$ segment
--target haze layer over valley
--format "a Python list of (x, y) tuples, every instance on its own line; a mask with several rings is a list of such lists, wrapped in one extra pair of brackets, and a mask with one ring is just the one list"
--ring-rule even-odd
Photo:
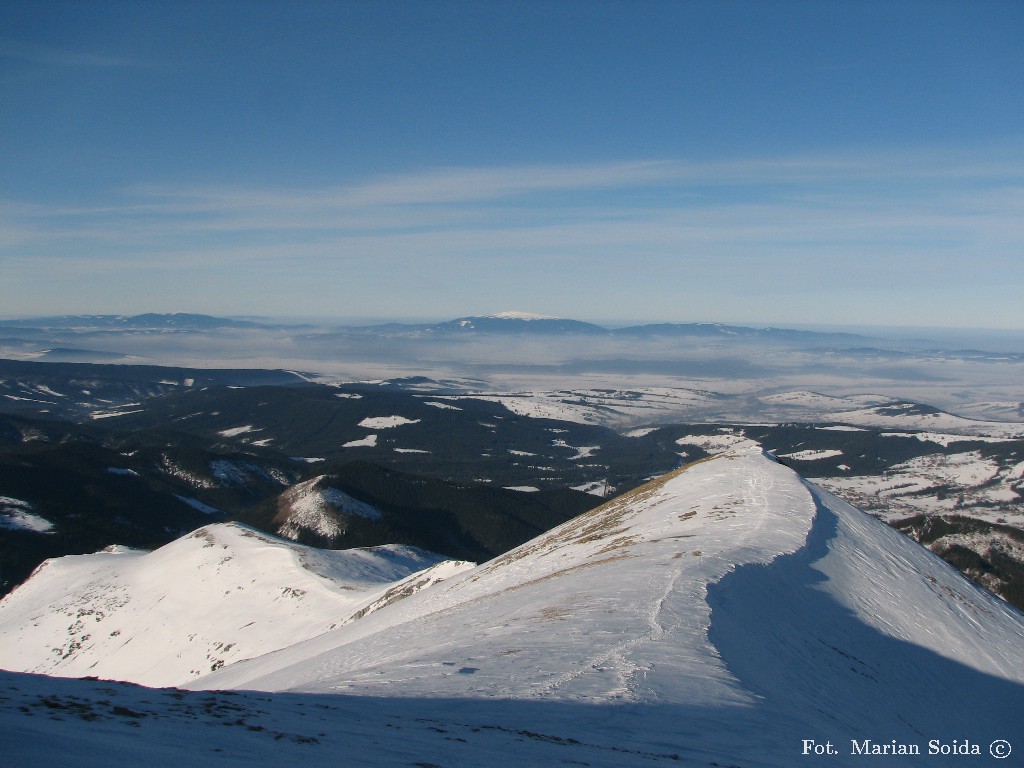
[[(83, 316), (0, 321), (0, 355), (9, 359), (294, 370), (320, 381), (351, 381), (427, 377), (461, 393), (557, 392), (561, 390), (684, 390), (704, 394), (662, 398), (650, 422), (666, 417), (695, 421), (751, 420), (763, 417), (805, 420), (836, 410), (837, 404), (811, 398), (764, 400), (769, 396), (796, 390), (840, 397), (873, 395), (925, 403), (968, 417), (989, 421), (1024, 421), (1024, 340), (1009, 332), (975, 333), (888, 331), (878, 328), (875, 334), (746, 327), (710, 323), (652, 324), (613, 328), (590, 323), (509, 312), (437, 323), (348, 326), (301, 325), (189, 315)], [(643, 411), (628, 414), (616, 424), (644, 422)]]

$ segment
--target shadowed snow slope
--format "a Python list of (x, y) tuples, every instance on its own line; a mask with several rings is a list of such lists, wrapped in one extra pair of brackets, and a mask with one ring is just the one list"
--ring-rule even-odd
[[(777, 768), (797, 766), (1019, 766), (1024, 739), (1019, 717), (1024, 705), (1024, 616), (974, 585), (930, 552), (802, 479), (757, 450), (698, 462), (591, 511), (490, 562), (396, 601), (402, 587), (381, 595), (365, 616), (308, 640), (219, 670), (189, 684), (197, 692), (142, 693), (75, 681), (50, 681), (61, 688), (47, 700), (38, 678), (0, 680), (0, 728), (18, 728), (14, 754), (27, 754), (25, 728), (54, 753), (36, 764), (55, 764), (60, 756), (47, 739), (46, 709), (83, 709), (103, 723), (103, 744), (134, 760), (170, 765), (180, 739), (191, 739), (190, 763), (210, 766), (229, 756), (242, 763), (336, 765), (340, 755), (355, 765), (523, 766), (571, 763), (595, 766), (672, 765)], [(98, 733), (76, 723), (65, 731), (63, 748), (87, 755)], [(990, 757), (989, 744), (1005, 738), (1014, 750), (1008, 761)], [(857, 750), (897, 749), (921, 754), (864, 758)], [(131, 728), (117, 721), (117, 707), (139, 712)], [(220, 711), (236, 729), (209, 728)], [(217, 689), (275, 692), (223, 695)], [(968, 759), (944, 750), (980, 751)], [(814, 755), (815, 745), (834, 754)]]
[(319, 550), (286, 542), (237, 523), (206, 526), (151, 553), (127, 550), (46, 560), (27, 582), (0, 601), (0, 666), (6, 669), (63, 676), (94, 676), (158, 686), (177, 685), (229, 663), (271, 651), (337, 627), (406, 577), (428, 568), (439, 577), (470, 565), (443, 562), (441, 557), (411, 547), (391, 546), (341, 551)]

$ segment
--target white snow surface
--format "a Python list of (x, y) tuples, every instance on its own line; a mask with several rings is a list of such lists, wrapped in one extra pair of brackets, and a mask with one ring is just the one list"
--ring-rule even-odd
[(601, 446), (572, 446), (561, 439), (556, 439), (551, 442), (554, 447), (565, 448), (574, 451), (573, 455), (568, 457), (568, 460), (573, 461), (592, 457), (596, 451), (600, 450)]
[(890, 521), (919, 514), (948, 513), (962, 514), (969, 509), (971, 516), (989, 520), (1010, 519), (1020, 527), (1021, 515), (1020, 505), (1021, 465), (1002, 467), (993, 458), (984, 456), (979, 450), (951, 454), (928, 454), (894, 465), (881, 475), (829, 477), (817, 479), (818, 484), (856, 504), (861, 508)]
[(968, 435), (994, 438), (1017, 439), (1024, 437), (1024, 424), (1016, 423), (985, 421), (965, 418), (947, 413), (917, 413), (912, 404), (900, 404), (889, 407), (860, 409), (830, 413), (829, 419), (852, 425), (922, 431), (938, 434), (951, 434)]
[(676, 440), (676, 444), (681, 446), (694, 445), (710, 453), (719, 453), (740, 450), (753, 450), (760, 446), (754, 439), (747, 438), (740, 430), (724, 427), (718, 429), (718, 433), (709, 435), (690, 435), (682, 437)]
[(513, 310), (514, 311), (505, 311), (483, 316), (487, 318), (498, 319), (513, 319), (529, 321), (532, 320), (552, 320), (559, 319), (557, 317)]
[(377, 433), (372, 433), (361, 439), (351, 441), (347, 442), (342, 445), (343, 448), (364, 447), (374, 447), (377, 445), (378, 437)]
[(6, 496), (0, 496), (0, 528), (15, 530), (24, 530), (39, 533), (52, 533), (54, 526), (50, 521), (32, 511), (34, 508), (32, 504), (26, 501)]
[[(9, 734), (6, 755), (37, 765), (108, 764), (112, 753), (124, 764), (179, 765), (184, 742), (192, 765), (441, 765), (452, 768), (582, 764), (594, 766), (674, 765), (773, 768), (812, 766), (1019, 765), (1024, 687), (1024, 615), (971, 583), (933, 554), (875, 519), (805, 481), (756, 449), (694, 463), (586, 513), (500, 557), (394, 602), (403, 586), (381, 595), (363, 617), (269, 654), (224, 667), (187, 685), (200, 692), (145, 692), (89, 682), (0, 677), (0, 731)], [(920, 747), (921, 757), (867, 759), (850, 753), (852, 740), (889, 744), (891, 739)], [(928, 757), (929, 741), (951, 744), (954, 738), (983, 750), (981, 758)], [(987, 750), (996, 738), (1012, 743), (1012, 759), (994, 762)], [(806, 740), (834, 745), (837, 754), (825, 758), (804, 754)], [(217, 694), (228, 688), (278, 693)], [(74, 717), (84, 709), (96, 722)]]
[(885, 396), (875, 395), (850, 395), (839, 397), (803, 390), (797, 390), (768, 395), (761, 397), (763, 402), (773, 405), (780, 405), (822, 410), (848, 407), (853, 404), (859, 404), (865, 406), (873, 406), (888, 403), (892, 399)]
[(825, 449), (821, 450), (805, 450), (784, 454), (779, 454), (779, 458), (787, 458), (805, 461), (814, 461), (837, 457), (843, 455), (842, 450), (830, 449)]
[(397, 415), (392, 416), (374, 417), (369, 417), (365, 418), (359, 422), (358, 426), (370, 429), (387, 429), (405, 425), (419, 423), (420, 419), (410, 419)]
[(234, 437), (254, 431), (261, 431), (249, 424), (233, 428), (231, 428), (219, 431), (218, 434), (224, 437)]
[(960, 435), (931, 432), (883, 432), (882, 437), (898, 437), (913, 438), (923, 442), (931, 442), (946, 447), (959, 442), (978, 442), (991, 443), (1008, 442), (1016, 439), (1011, 437), (989, 437), (977, 435)]
[[(142, 412), (141, 408), (131, 410), (119, 410), (97, 411), (90, 413), (90, 418), (94, 420), (110, 418)], [(125, 408), (129, 406), (118, 406), (121, 408)]]
[(717, 402), (714, 394), (704, 391), (685, 388), (655, 387), (644, 387), (636, 389), (580, 389), (549, 391), (526, 391), (497, 394), (473, 394), (467, 398), (500, 403), (517, 415), (535, 418), (547, 418), (586, 424), (625, 425), (639, 421), (650, 422), (664, 420), (669, 413), (678, 416)]
[(178, 685), (226, 664), (275, 650), (337, 627), (411, 574), (439, 566), (444, 558), (410, 547), (394, 546), (338, 551), (318, 550), (277, 539), (241, 524), (209, 525), (150, 553), (135, 551), (60, 557), (43, 562), (31, 578), (0, 601), (0, 669), (72, 677), (89, 675), (156, 686)]
[[(879, 642), (903, 642), (934, 656), (1001, 679), (1023, 682), (1024, 621), (1019, 613), (967, 581), (920, 546), (798, 477), (757, 450), (697, 463), (655, 481), (575, 519), (505, 555), (361, 621), (281, 651), (197, 680), (192, 686), (382, 695), (516, 698), (605, 703), (701, 702), (702, 706), (756, 706), (760, 695), (738, 679), (715, 643), (713, 614), (723, 602), (715, 596), (729, 595), (728, 611), (750, 611), (754, 605), (733, 605), (729, 574), (756, 563), (766, 582), (785, 576), (780, 555), (816, 556), (807, 574), (820, 582), (813, 590), (829, 607), (821, 616), (801, 615), (799, 625), (779, 628), (774, 643), (794, 632), (813, 641), (816, 623), (851, 621), (879, 632)], [(740, 634), (729, 641), (743, 643), (743, 659), (764, 653)], [(843, 654), (827, 647), (814, 652), (838, 663)], [(874, 693), (887, 689), (884, 680), (875, 680)]]

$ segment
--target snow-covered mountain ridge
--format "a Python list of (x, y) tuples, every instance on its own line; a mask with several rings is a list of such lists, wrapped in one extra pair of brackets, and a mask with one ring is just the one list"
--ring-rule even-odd
[[(28, 755), (22, 732), (78, 751), (96, 741), (86, 726), (72, 725), (55, 731), (36, 715), (59, 708), (65, 720), (83, 712), (98, 721), (107, 748), (130, 758), (171, 765), (183, 738), (199, 738), (192, 760), (209, 765), (231, 753), (259, 764), (300, 759), (306, 765), (336, 765), (340, 754), (366, 765), (551, 765), (567, 761), (599, 766), (676, 764), (787, 768), (796, 765), (864, 765), (852, 745), (913, 747), (921, 757), (887, 757), (885, 765), (962, 765), (963, 759), (940, 750), (955, 744), (985, 751), (972, 765), (999, 765), (987, 750), (1000, 739), (1021, 750), (1020, 712), (1024, 704), (1024, 615), (972, 584), (927, 550), (801, 478), (757, 449), (694, 463), (582, 515), (504, 555), (398, 600), (382, 594), (373, 613), (270, 654), (226, 666), (188, 685), (207, 692), (177, 693), (178, 699), (54, 682), (55, 696), (36, 695), (40, 682), (2, 678), (0, 722), (18, 734), (14, 754)], [(204, 705), (210, 725), (225, 725), (222, 708), (247, 729), (198, 729)], [(254, 689), (278, 694), (221, 698), (224, 689)], [(838, 750), (826, 758), (806, 751), (808, 742)], [(116, 708), (137, 712), (133, 727), (120, 724)], [(306, 746), (301, 759), (295, 752), (296, 737)]]
[(248, 527), (234, 523), (209, 525), (153, 552), (122, 550), (48, 560), (20, 587), (0, 601), (0, 668), (72, 677), (87, 675), (157, 686), (178, 685), (227, 664), (275, 650), (342, 625), (416, 573), (419, 587), (457, 572), (471, 564), (454, 562), (412, 547), (390, 546), (340, 551), (320, 550), (283, 541)]
[[(755, 450), (690, 465), (575, 519), (505, 555), (361, 621), (254, 661), (225, 669), (193, 684), (202, 687), (254, 687), (264, 690), (350, 691), (380, 695), (399, 687), (408, 694), (538, 697), (601, 702), (700, 699), (719, 702), (754, 702), (751, 692), (739, 685), (708, 638), (715, 599), (707, 600), (709, 585), (728, 583), (727, 575), (747, 566), (769, 564), (826, 543), (820, 531), (827, 517), (836, 532), (818, 570), (832, 569), (843, 578), (830, 577), (822, 587), (843, 609), (877, 630), (994, 676), (1024, 682), (1018, 662), (1024, 646), (1024, 624), (1019, 613), (970, 584), (930, 553), (832, 496), (804, 483), (797, 475)], [(986, 615), (986, 634), (997, 632), (1000, 644), (978, 639), (977, 618)], [(905, 617), (906, 603), (915, 606), (913, 622)], [(457, 670), (473, 669), (471, 682)]]

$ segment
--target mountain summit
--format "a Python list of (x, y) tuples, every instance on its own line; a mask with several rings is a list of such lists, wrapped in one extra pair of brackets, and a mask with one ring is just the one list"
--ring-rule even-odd
[(67, 677), (92, 675), (156, 686), (179, 685), (221, 666), (277, 649), (330, 630), (365, 613), (380, 597), (397, 588), (410, 592), (469, 566), (408, 546), (388, 546), (340, 551), (320, 550), (285, 541), (237, 523), (208, 525), (153, 552), (116, 548), (97, 554), (64, 557), (44, 562), (30, 579), (0, 601), (0, 667)]
[(485, 316), (485, 317), (497, 319), (507, 319), (524, 320), (528, 321), (533, 320), (557, 320), (562, 318), (512, 310), (501, 312)]
[(496, 334), (565, 335), (606, 335), (610, 333), (605, 327), (582, 321), (516, 312), (504, 312), (490, 315), (464, 317), (430, 326), (437, 333), (467, 333), (471, 332)]

